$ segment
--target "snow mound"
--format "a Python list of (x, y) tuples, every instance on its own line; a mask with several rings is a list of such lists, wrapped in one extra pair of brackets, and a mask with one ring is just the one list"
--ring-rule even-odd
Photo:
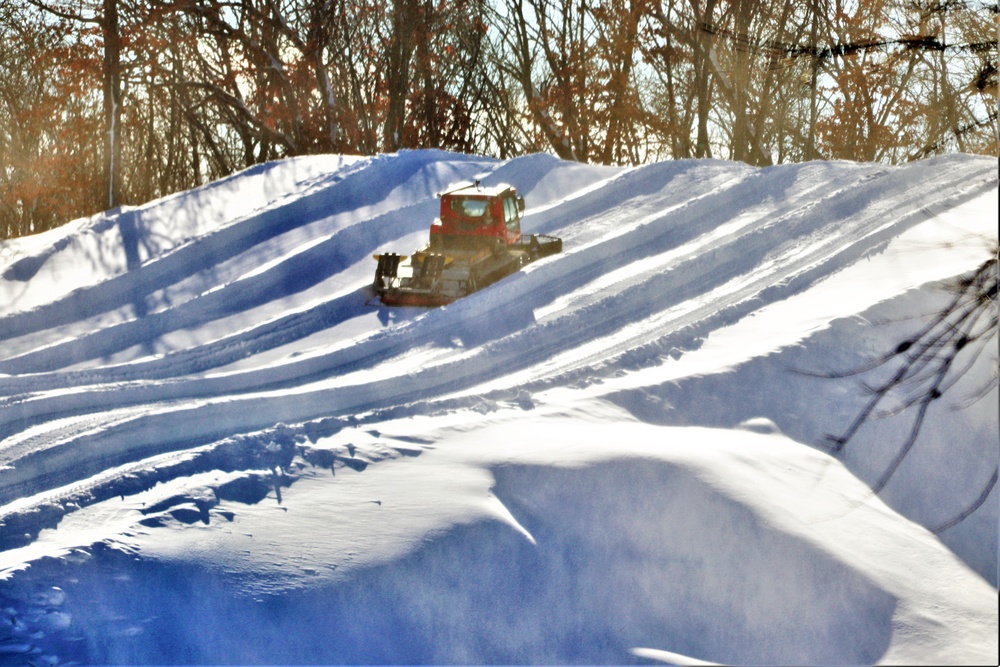
[[(842, 452), (830, 455), (824, 438), (842, 433), (867, 400), (863, 385), (893, 372), (892, 362), (858, 374), (933, 318), (948, 300), (947, 282), (980, 266), (996, 243), (997, 161), (959, 154), (899, 166), (820, 162), (758, 169), (722, 161), (677, 161), (630, 168), (587, 166), (536, 154), (504, 162), (432, 150), (366, 157), (316, 156), (262, 165), (207, 186), (0, 246), (0, 661), (112, 663), (608, 663), (635, 662), (797, 664), (988, 662), (996, 658), (997, 492), (982, 497), (998, 464), (997, 388), (974, 400), (995, 374), (996, 337), (961, 352), (957, 382), (931, 408), (913, 448), (878, 494), (872, 493), (912, 428), (912, 410), (866, 424)], [(434, 310), (392, 309), (371, 300), (372, 253), (422, 246), (443, 189), (472, 179), (513, 184), (527, 199), (523, 230), (563, 237), (565, 250), (453, 304)]]

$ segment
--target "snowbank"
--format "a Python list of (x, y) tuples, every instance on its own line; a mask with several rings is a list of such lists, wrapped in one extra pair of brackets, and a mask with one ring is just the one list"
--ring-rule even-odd
[[(866, 401), (862, 383), (892, 372), (892, 363), (866, 374), (842, 376), (895, 348), (948, 301), (943, 282), (977, 268), (996, 241), (997, 181), (995, 160), (958, 155), (892, 168), (874, 164), (814, 163), (759, 169), (718, 161), (680, 161), (627, 169), (577, 165), (539, 154), (504, 162), (427, 150), (368, 158), (306, 158), (260, 167), (210, 186), (0, 247), (0, 661), (143, 663), (424, 663), (713, 662), (734, 664), (975, 663), (996, 659), (997, 491), (977, 503), (998, 463), (997, 392), (971, 400), (995, 372), (996, 336), (958, 359), (963, 376), (931, 409), (916, 444), (879, 494), (872, 493), (911, 428), (911, 411), (867, 425), (834, 457), (823, 438), (841, 434)], [(524, 230), (562, 236), (565, 251), (445, 308), (427, 311), (384, 308), (370, 302), (371, 253), (420, 245), (436, 209), (435, 192), (471, 178), (514, 184), (527, 198)], [(972, 516), (945, 531), (933, 531), (974, 505)]]

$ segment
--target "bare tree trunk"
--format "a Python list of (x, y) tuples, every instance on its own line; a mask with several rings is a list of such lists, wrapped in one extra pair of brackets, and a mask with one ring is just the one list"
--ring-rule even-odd
[(639, 120), (628, 110), (626, 99), (628, 95), (634, 57), (637, 48), (638, 28), (641, 9), (640, 3), (634, 0), (630, 0), (621, 17), (624, 26), (607, 26), (616, 33), (611, 41), (614, 48), (608, 59), (610, 78), (609, 84), (610, 106), (605, 142), (601, 156), (601, 162), (608, 165), (618, 162), (628, 162), (627, 152), (622, 145), (627, 141), (630, 124)]
[[(323, 132), (317, 139), (320, 149), (326, 151), (335, 151), (339, 143), (340, 130), (337, 121), (337, 97), (328, 73), (325, 55), (329, 43), (331, 15), (334, 10), (333, 0), (312, 0), (308, 8), (309, 25), (307, 31), (305, 43), (301, 45), (303, 55), (311, 61), (316, 82), (319, 101), (323, 114)], [(337, 7), (337, 13), (341, 12), (342, 8)]]
[(528, 24), (524, 16), (523, 3), (518, 0), (509, 0), (511, 10), (515, 17), (514, 22), (517, 44), (515, 61), (516, 77), (520, 84), (529, 110), (534, 121), (552, 148), (561, 159), (574, 161), (578, 161), (578, 157), (562, 129), (558, 126), (546, 107), (545, 100), (539, 99), (532, 76), (534, 63), (529, 47)]
[(711, 108), (711, 86), (710, 73), (711, 69), (710, 56), (712, 34), (715, 30), (713, 17), (715, 4), (715, 0), (708, 0), (705, 9), (701, 11), (697, 0), (692, 0), (695, 17), (695, 79), (697, 115), (697, 130), (695, 148), (695, 157), (700, 158), (711, 157), (711, 152), (708, 134), (708, 119)]
[(387, 111), (383, 134), (384, 150), (391, 152), (403, 147), (403, 133), (410, 82), (410, 65), (414, 49), (414, 41), (422, 37), (414, 34), (418, 10), (417, 0), (401, 0), (394, 4), (392, 11), (392, 29), (389, 46), (388, 67), (386, 74), (387, 100)]
[(104, 43), (103, 111), (105, 122), (104, 160), (105, 202), (108, 208), (114, 208), (120, 204), (121, 194), (121, 134), (120, 128), (122, 88), (121, 83), (120, 55), (121, 47), (119, 29), (118, 4), (117, 0), (103, 0), (103, 14), (101, 25)]
[(807, 160), (819, 159), (819, 155), (816, 145), (816, 138), (818, 114), (818, 75), (820, 64), (820, 59), (818, 41), (818, 29), (817, 25), (819, 9), (819, 0), (810, 0), (810, 29), (809, 46), (811, 50), (810, 63), (810, 107), (809, 122), (805, 155)]

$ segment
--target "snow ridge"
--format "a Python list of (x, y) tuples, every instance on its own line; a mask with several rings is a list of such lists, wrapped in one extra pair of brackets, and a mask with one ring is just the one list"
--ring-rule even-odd
[[(400, 582), (413, 575), (405, 559), (449, 531), (491, 534), (517, 560), (538, 549), (545, 568), (557, 567), (545, 535), (571, 550), (574, 539), (547, 510), (573, 501), (536, 494), (531, 479), (570, 494), (570, 477), (598, 485), (613, 512), (628, 511), (610, 488), (651, 465), (729, 518), (775, 511), (723, 481), (741, 454), (731, 444), (630, 454), (659, 462), (592, 465), (615, 455), (592, 442), (587, 423), (603, 434), (613, 424), (644, 422), (641, 437), (654, 437), (664, 425), (715, 425), (731, 413), (732, 442), (775, 443), (801, 473), (822, 459), (839, 485), (818, 500), (838, 513), (841, 496), (866, 497), (854, 487), (876, 474), (901, 426), (878, 426), (840, 461), (816, 451), (819, 425), (841, 418), (862, 400), (847, 381), (808, 385), (830, 408), (807, 428), (792, 393), (739, 399), (762, 388), (731, 384), (773, 378), (775, 364), (857, 362), (902, 329), (853, 328), (859, 316), (921, 317), (936, 297), (906, 302), (901, 295), (974, 269), (995, 232), (996, 160), (956, 154), (901, 166), (821, 162), (756, 169), (722, 161), (677, 161), (626, 169), (570, 164), (542, 154), (501, 161), (434, 151), (407, 151), (373, 158), (315, 157), (264, 165), (196, 190), (75, 223), (71, 228), (0, 246), (0, 584), (36, 586), (26, 563), (87, 552), (99, 541), (125, 553), (170, 559), (192, 531), (208, 531), (225, 546), (241, 525), (270, 526), (264, 508), (275, 502), (301, 542), (313, 519), (296, 517), (295, 497), (372, 493), (408, 466), (461, 487), (435, 512), (424, 508), (392, 537), (375, 537), (396, 524), (365, 523), (379, 547), (337, 551), (344, 565), (323, 576), (324, 585), (345, 585), (349, 563), (400, 563)], [(446, 307), (432, 310), (389, 309), (371, 301), (372, 253), (390, 249), (406, 253), (422, 244), (438, 206), (435, 193), (473, 178), (514, 184), (527, 201), (523, 230), (563, 237), (564, 251)], [(620, 646), (610, 633), (590, 653), (486, 650), (452, 654), (391, 653), (391, 661), (672, 660), (868, 662), (917, 655), (910, 638), (889, 629), (914, 602), (909, 588), (871, 580), (872, 572), (826, 545), (827, 533), (781, 520), (746, 535), (746, 540), (774, 531), (794, 555), (815, 547), (831, 558), (822, 575), (843, 577), (846, 605), (861, 605), (879, 630), (848, 651), (845, 636), (817, 631), (811, 651), (779, 631), (756, 645), (732, 634), (704, 644), (687, 638), (684, 619), (653, 603), (638, 629), (673, 622), (670, 647), (641, 632)], [(936, 419), (922, 451), (960, 453), (962, 469), (996, 465), (989, 440), (997, 416), (976, 408)], [(920, 494), (931, 494), (948, 513), (968, 503), (951, 477), (934, 480), (912, 469), (863, 521), (930, 525)], [(953, 565), (978, 606), (997, 539), (973, 527), (996, 517), (996, 491), (967, 524), (942, 538), (969, 565)], [(202, 557), (243, 571), (247, 590), (283, 591), (303, 582), (270, 572), (291, 558), (279, 547), (244, 564), (224, 546)], [(55, 639), (48, 649), (17, 632), (12, 656), (47, 650), (84, 661), (110, 658)], [(788, 316), (766, 331), (752, 329), (792, 303), (826, 300), (809, 321)], [(415, 488), (402, 482), (357, 505), (358, 517), (386, 508)], [(740, 460), (740, 473), (771, 480), (782, 465), (768, 453), (760, 466)], [(858, 290), (854, 279), (873, 265), (885, 275), (884, 292)], [(662, 544), (647, 556), (699, 560), (699, 548)], [(107, 532), (78, 539), (70, 527), (112, 515)], [(894, 263), (939, 245), (949, 252), (904, 270)], [(745, 350), (718, 347), (746, 330)], [(764, 550), (769, 567), (782, 568), (780, 551)], [(967, 384), (983, 378), (986, 360), (975, 364)], [(947, 432), (968, 431), (966, 444), (949, 443)], [(803, 590), (813, 590), (817, 573), (801, 572)], [(724, 604), (709, 585), (701, 603)], [(683, 501), (650, 491), (665, 507)], [(456, 536), (440, 548), (471, 548)], [(945, 641), (926, 655), (952, 655)], [(771, 632), (744, 618), (746, 632)], [(552, 468), (573, 460), (568, 476)], [(44, 613), (68, 613), (64, 601)], [(680, 464), (693, 451), (707, 458)], [(627, 529), (633, 547), (645, 538)], [(741, 400), (761, 411), (744, 415)], [(210, 651), (196, 661), (218, 661)]]

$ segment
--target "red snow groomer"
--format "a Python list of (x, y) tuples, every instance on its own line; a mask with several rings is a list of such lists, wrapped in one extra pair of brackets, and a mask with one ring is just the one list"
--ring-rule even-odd
[(463, 186), (440, 195), (440, 217), (431, 223), (429, 244), (409, 257), (390, 252), (374, 255), (378, 263), (372, 288), (383, 304), (391, 306), (441, 306), (483, 288), (538, 258), (562, 252), (561, 238), (534, 234), (523, 238), (520, 227), (521, 214), (524, 209), (524, 200), (509, 184), (486, 188), (477, 181), (471, 185)]

